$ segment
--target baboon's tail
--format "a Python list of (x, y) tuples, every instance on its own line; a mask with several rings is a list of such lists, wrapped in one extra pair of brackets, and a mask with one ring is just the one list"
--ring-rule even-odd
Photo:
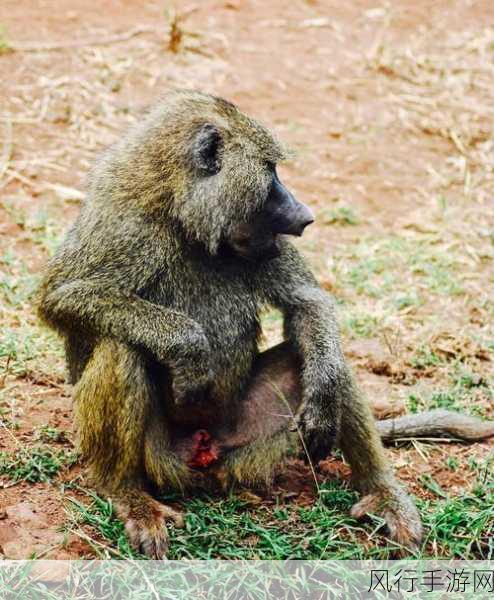
[(384, 420), (377, 422), (378, 430), (384, 442), (388, 442), (399, 439), (422, 438), (443, 438), (473, 442), (485, 439), (494, 435), (494, 421), (486, 421), (476, 417), (442, 409), (437, 409), (417, 414), (412, 414)]

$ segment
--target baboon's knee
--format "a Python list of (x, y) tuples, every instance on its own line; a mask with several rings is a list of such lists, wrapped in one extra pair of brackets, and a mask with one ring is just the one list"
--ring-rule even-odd
[(278, 468), (281, 467), (292, 443), (291, 436), (286, 432), (282, 432), (265, 439), (260, 439), (247, 446), (232, 451), (225, 460), (225, 469), (229, 481), (236, 482), (247, 485), (260, 485), (265, 487), (269, 487)]

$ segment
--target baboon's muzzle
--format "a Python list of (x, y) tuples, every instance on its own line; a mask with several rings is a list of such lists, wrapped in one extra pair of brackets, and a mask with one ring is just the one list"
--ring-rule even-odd
[(296, 199), (280, 181), (275, 172), (272, 186), (266, 204), (266, 210), (272, 225), (273, 233), (301, 236), (305, 228), (309, 225), (314, 222), (314, 216), (310, 208)]

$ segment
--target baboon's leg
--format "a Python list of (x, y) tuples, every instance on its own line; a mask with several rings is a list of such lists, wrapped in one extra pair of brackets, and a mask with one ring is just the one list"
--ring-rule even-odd
[(370, 513), (380, 515), (385, 519), (389, 532), (390, 538), (405, 547), (414, 549), (419, 545), (422, 537), (422, 527), (419, 514), (411, 498), (395, 478), (388, 461), (369, 406), (353, 383), (351, 388), (345, 391), (343, 403), (341, 430), (339, 438), (339, 444), (352, 470), (352, 480), (356, 488), (363, 494), (363, 498), (352, 508), (352, 515), (357, 518), (361, 518)]
[[(155, 394), (144, 359), (140, 353), (120, 343), (108, 339), (100, 342), (94, 350), (75, 389), (76, 420), (78, 429), (79, 447), (88, 464), (90, 475), (97, 489), (113, 500), (119, 517), (123, 520), (131, 542), (135, 548), (154, 558), (162, 558), (167, 549), (167, 536), (165, 521), (171, 519), (180, 525), (181, 518), (179, 514), (155, 500), (147, 491), (149, 479), (163, 484), (168, 466), (177, 466), (174, 458), (168, 456), (166, 448), (167, 433), (165, 421), (160, 419), (160, 414), (152, 414), (156, 406)], [(154, 455), (158, 441), (160, 454)]]
[(294, 417), (301, 399), (300, 376), (300, 369), (297, 358), (286, 342), (261, 353), (255, 364), (252, 380), (240, 404), (238, 418), (233, 430), (224, 430), (219, 433), (220, 444), (228, 453), (225, 462), (225, 483), (232, 479), (241, 483), (269, 485), (276, 467), (280, 465), (287, 452), (290, 443), (289, 429), (294, 423)]
[[(288, 344), (283, 343), (262, 354), (258, 359), (252, 382), (242, 403), (240, 417), (234, 433), (229, 432), (225, 437), (232, 447), (242, 446), (230, 454), (227, 463), (231, 475), (237, 480), (246, 482), (267, 481), (286, 450), (287, 442), (286, 432), (301, 401), (300, 366)], [(353, 483), (364, 496), (354, 507), (351, 513), (359, 519), (369, 513), (380, 514), (385, 519), (392, 539), (405, 547), (414, 547), (420, 542), (422, 530), (419, 516), (413, 502), (395, 478), (388, 461), (369, 406), (353, 385), (342, 392), (343, 408), (339, 444), (351, 466)]]

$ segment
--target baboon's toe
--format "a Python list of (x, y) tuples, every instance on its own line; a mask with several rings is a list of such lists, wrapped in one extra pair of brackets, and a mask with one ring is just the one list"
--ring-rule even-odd
[(165, 520), (169, 521), (171, 520), (176, 528), (183, 528), (185, 523), (184, 522), (184, 518), (182, 513), (166, 505), (162, 505), (160, 506), (162, 513)]
[(423, 533), (419, 514), (412, 500), (401, 487), (395, 487), (366, 495), (356, 504), (351, 508), (351, 514), (354, 518), (361, 519), (372, 514), (384, 518), (390, 539), (397, 543), (403, 549), (398, 551), (399, 555), (417, 551), (420, 547)]
[(131, 545), (134, 549), (152, 559), (160, 560), (166, 558), (166, 554), (169, 546), (167, 529), (164, 519), (157, 519), (154, 523), (138, 521), (130, 518), (125, 524), (126, 531)]

